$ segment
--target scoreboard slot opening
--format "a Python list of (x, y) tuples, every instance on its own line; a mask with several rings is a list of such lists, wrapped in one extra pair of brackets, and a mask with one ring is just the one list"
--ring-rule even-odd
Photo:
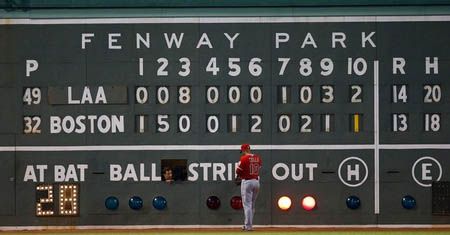
[(187, 159), (162, 159), (161, 162), (161, 171), (162, 181), (169, 183), (176, 181), (187, 181)]

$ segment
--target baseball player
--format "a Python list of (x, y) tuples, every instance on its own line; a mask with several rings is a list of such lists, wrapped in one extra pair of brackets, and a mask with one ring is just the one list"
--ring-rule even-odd
[(255, 211), (255, 202), (260, 188), (259, 177), (259, 171), (262, 165), (262, 162), (259, 156), (250, 152), (250, 144), (241, 144), (241, 151), (242, 155), (240, 158), (239, 164), (236, 170), (237, 177), (239, 177), (242, 179), (241, 186), (241, 194), (243, 205), (245, 219), (243, 228), (242, 229), (246, 231), (252, 231), (253, 222), (253, 218)]

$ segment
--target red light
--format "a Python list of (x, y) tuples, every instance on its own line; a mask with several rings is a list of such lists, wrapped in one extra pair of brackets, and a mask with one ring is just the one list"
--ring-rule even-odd
[(315, 208), (316, 204), (316, 200), (311, 196), (307, 196), (303, 198), (301, 203), (303, 208), (308, 211), (309, 211)]
[(230, 201), (230, 204), (233, 209), (238, 210), (242, 209), (243, 207), (242, 200), (240, 196), (233, 196)]

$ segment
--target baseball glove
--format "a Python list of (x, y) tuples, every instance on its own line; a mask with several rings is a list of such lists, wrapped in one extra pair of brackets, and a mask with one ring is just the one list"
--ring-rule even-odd
[(240, 184), (241, 186), (242, 178), (240, 176), (236, 176), (236, 178), (234, 180), (235, 185), (239, 186)]

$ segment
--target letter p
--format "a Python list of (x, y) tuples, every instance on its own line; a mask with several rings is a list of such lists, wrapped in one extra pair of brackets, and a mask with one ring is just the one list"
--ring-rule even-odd
[(30, 73), (35, 71), (39, 68), (37, 60), (26, 60), (26, 77), (30, 77)]
[(288, 42), (290, 37), (288, 33), (276, 33), (275, 36), (275, 40), (276, 48), (279, 48), (280, 47), (280, 43)]

